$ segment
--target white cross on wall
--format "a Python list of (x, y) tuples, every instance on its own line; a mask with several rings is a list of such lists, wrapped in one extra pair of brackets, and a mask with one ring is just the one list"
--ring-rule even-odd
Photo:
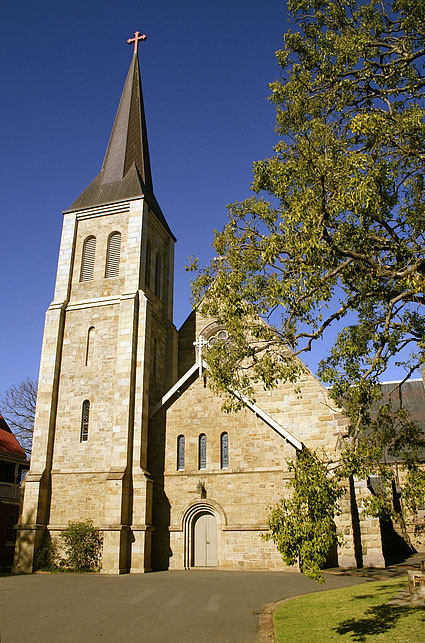
[(202, 351), (203, 347), (207, 346), (208, 342), (205, 338), (200, 335), (199, 335), (197, 339), (194, 343), (192, 344), (198, 348), (198, 357), (199, 375), (200, 379), (202, 376), (202, 370), (203, 362)]

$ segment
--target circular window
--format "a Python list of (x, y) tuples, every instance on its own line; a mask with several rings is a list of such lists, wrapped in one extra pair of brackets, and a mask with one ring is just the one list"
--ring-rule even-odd
[(225, 330), (219, 330), (215, 335), (211, 336), (208, 340), (208, 346), (212, 346), (218, 343), (223, 342), (227, 344), (229, 343), (229, 336), (227, 331)]

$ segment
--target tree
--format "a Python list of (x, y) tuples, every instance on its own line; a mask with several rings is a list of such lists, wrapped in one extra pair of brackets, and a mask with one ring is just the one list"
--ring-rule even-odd
[(282, 498), (279, 504), (271, 511), (268, 521), (269, 532), (263, 538), (274, 541), (286, 564), (293, 565), (299, 562), (300, 568), (307, 576), (319, 582), (325, 582), (321, 570), (333, 545), (341, 541), (336, 533), (334, 522), (335, 513), (338, 512), (337, 503), (344, 493), (335, 476), (330, 478), (326, 460), (319, 455), (305, 449), (298, 456), (297, 463), (291, 462), (289, 466), (295, 474), (290, 483), (294, 490), (291, 498)]
[[(210, 366), (210, 383), (216, 390), (227, 391), (227, 407), (239, 406), (230, 391), (237, 389), (252, 398), (256, 381), (272, 388), (281, 380), (296, 382), (304, 369), (299, 357), (313, 348), (316, 341), (331, 333), (335, 340), (327, 358), (320, 363), (318, 374), (330, 387), (331, 398), (343, 406), (350, 423), (346, 446), (334, 474), (367, 476), (378, 471), (384, 480), (391, 479), (391, 470), (382, 463), (386, 452), (404, 461), (409, 482), (405, 488), (404, 502), (413, 509), (424, 493), (424, 481), (415, 463), (424, 444), (420, 428), (411, 421), (401, 403), (397, 409), (381, 399), (380, 377), (394, 358), (404, 367), (406, 379), (425, 362), (424, 288), (425, 284), (425, 106), (424, 102), (425, 6), (420, 0), (395, 0), (386, 3), (375, 0), (288, 0), (288, 7), (297, 27), (284, 35), (284, 47), (276, 53), (283, 76), (270, 84), (271, 100), (276, 109), (276, 129), (279, 139), (270, 158), (254, 163), (253, 197), (229, 206), (229, 220), (222, 232), (215, 232), (214, 245), (217, 256), (198, 275), (193, 288), (195, 305), (227, 327), (232, 337), (231, 349), (216, 344), (205, 356)], [(388, 484), (374, 499), (368, 509), (375, 515), (393, 515)], [(378, 409), (373, 417), (370, 411), (372, 404)]]
[(31, 455), (32, 442), (37, 394), (37, 382), (28, 377), (18, 385), (13, 385), (0, 396), (0, 409), (4, 417), (20, 443), (28, 457)]

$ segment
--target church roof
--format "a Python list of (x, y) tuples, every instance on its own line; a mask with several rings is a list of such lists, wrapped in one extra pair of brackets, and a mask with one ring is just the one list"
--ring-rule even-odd
[(5, 453), (9, 455), (13, 455), (26, 460), (26, 456), (24, 451), (18, 442), (2, 415), (0, 413), (0, 455)]
[(137, 52), (135, 50), (127, 76), (110, 138), (100, 173), (96, 177), (66, 211), (68, 212), (140, 197), (144, 197), (156, 217), (171, 235), (175, 239), (157, 202), (153, 192), (153, 188), (148, 143), (139, 65)]

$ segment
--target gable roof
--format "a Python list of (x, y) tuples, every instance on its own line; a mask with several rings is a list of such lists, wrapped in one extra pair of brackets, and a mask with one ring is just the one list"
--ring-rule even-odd
[(424, 383), (422, 379), (413, 379), (402, 382), (385, 382), (381, 383), (381, 388), (383, 395), (383, 401), (387, 401), (391, 399), (393, 410), (397, 411), (401, 406), (410, 413), (411, 419), (419, 424), (425, 432), (425, 394)]
[(0, 415), (0, 456), (2, 453), (5, 454), (12, 455), (22, 459), (26, 460), (26, 456), (24, 451), (18, 442), (16, 438), (10, 428), (1, 414)]
[[(409, 419), (413, 421), (420, 429), (425, 437), (425, 391), (423, 379), (410, 379), (412, 380), (384, 382), (380, 384), (383, 395), (381, 402), (372, 405), (371, 410), (372, 417), (376, 418), (378, 407), (383, 403), (391, 402), (391, 411), (397, 413), (402, 408), (409, 413)], [(397, 456), (389, 453), (389, 449), (385, 449), (385, 461), (390, 463), (400, 460)], [(419, 461), (425, 461), (425, 450), (421, 449), (417, 455)]]

